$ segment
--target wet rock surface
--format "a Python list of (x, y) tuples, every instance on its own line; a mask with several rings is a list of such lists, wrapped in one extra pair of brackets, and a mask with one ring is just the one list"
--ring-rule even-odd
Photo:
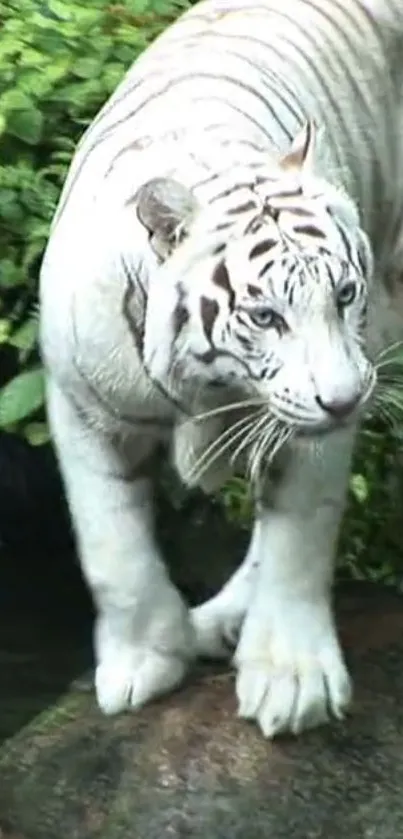
[(136, 714), (107, 719), (98, 713), (92, 692), (77, 684), (4, 744), (0, 753), (0, 839), (146, 839), (185, 839), (340, 839), (398, 839), (403, 836), (403, 599), (376, 587), (359, 585), (340, 590), (337, 597), (338, 619), (356, 687), (354, 706), (350, 718), (296, 738), (285, 738), (272, 743), (264, 741), (253, 725), (236, 719), (233, 674), (204, 667), (192, 675), (185, 687)]

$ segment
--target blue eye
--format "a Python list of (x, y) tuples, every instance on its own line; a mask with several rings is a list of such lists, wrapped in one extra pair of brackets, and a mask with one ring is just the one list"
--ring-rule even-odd
[(356, 296), (356, 286), (354, 282), (349, 282), (344, 284), (338, 292), (337, 297), (337, 303), (339, 307), (343, 308), (352, 304)]
[(284, 319), (276, 312), (272, 308), (262, 307), (249, 311), (249, 315), (253, 323), (258, 327), (262, 329), (266, 329), (275, 328), (280, 333), (284, 333), (288, 328)]

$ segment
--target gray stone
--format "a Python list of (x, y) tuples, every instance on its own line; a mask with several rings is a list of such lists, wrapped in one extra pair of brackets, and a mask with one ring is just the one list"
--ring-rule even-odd
[(203, 839), (341, 839), (398, 839), (403, 836), (403, 599), (372, 586), (357, 586), (339, 594), (337, 610), (344, 643), (356, 686), (355, 703), (350, 718), (296, 738), (265, 742), (253, 725), (236, 719), (233, 674), (206, 667), (193, 674), (185, 687), (136, 714), (107, 719), (97, 711), (92, 693), (74, 686), (56, 703), (4, 744), (0, 753), (0, 836), (5, 839)]

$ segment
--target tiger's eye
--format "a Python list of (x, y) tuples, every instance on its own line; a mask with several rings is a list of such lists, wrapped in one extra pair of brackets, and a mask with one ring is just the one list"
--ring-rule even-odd
[(274, 328), (281, 334), (287, 330), (287, 325), (282, 316), (272, 309), (267, 307), (261, 307), (249, 312), (249, 315), (253, 323), (258, 327), (262, 329), (269, 329)]
[(337, 298), (337, 303), (340, 308), (343, 308), (352, 304), (356, 296), (356, 285), (352, 282), (348, 282), (338, 291)]

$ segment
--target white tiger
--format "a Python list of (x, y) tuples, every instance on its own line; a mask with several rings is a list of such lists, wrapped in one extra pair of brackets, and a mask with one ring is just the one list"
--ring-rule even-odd
[[(96, 690), (99, 705), (107, 714), (138, 706), (178, 684), (196, 655), (223, 656), (229, 640), (238, 640), (234, 660), (240, 716), (255, 720), (266, 738), (287, 730), (295, 732), (344, 714), (351, 696), (350, 680), (336, 634), (330, 597), (334, 549), (343, 508), (356, 427), (376, 381), (376, 352), (403, 334), (402, 276), (403, 162), (403, 5), (397, 0), (208, 0), (190, 10), (142, 55), (81, 140), (59, 204), (41, 272), (41, 343), (46, 370), (48, 412), (77, 536), (83, 571), (96, 601)], [(186, 480), (212, 489), (226, 478), (236, 455), (247, 455), (257, 496), (257, 513), (248, 554), (242, 566), (215, 599), (190, 612), (169, 580), (153, 535), (151, 459), (161, 441), (170, 444), (178, 471)], [(275, 480), (265, 482), (261, 466), (268, 460), (276, 465)]]

